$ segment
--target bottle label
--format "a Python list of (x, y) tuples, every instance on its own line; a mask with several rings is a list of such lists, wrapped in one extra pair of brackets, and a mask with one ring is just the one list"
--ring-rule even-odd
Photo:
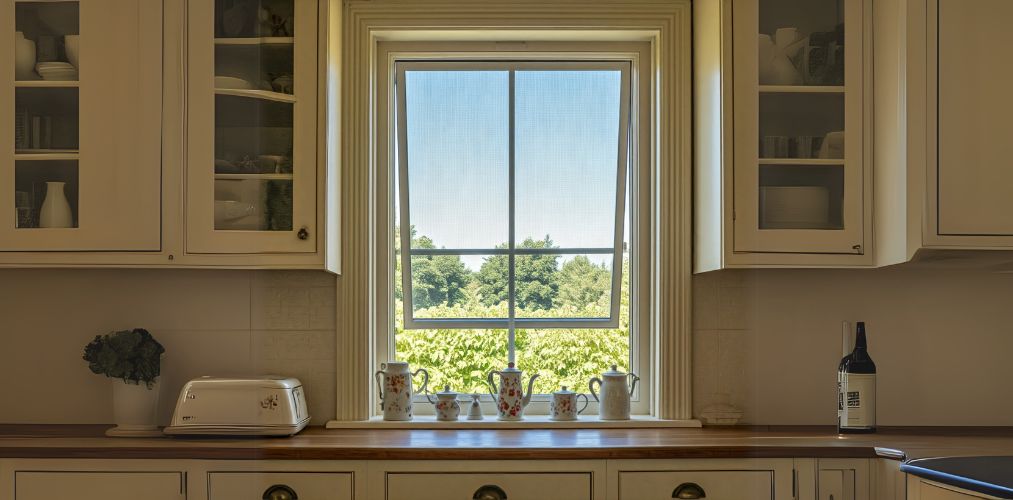
[(871, 428), (876, 426), (876, 374), (857, 374), (843, 373), (841, 379), (839, 397), (840, 427), (861, 428)]

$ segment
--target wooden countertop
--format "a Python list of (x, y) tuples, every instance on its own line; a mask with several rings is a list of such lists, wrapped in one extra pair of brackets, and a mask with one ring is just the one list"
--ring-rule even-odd
[(838, 436), (833, 427), (744, 427), (688, 429), (584, 429), (476, 430), (390, 430), (386, 429), (330, 430), (315, 427), (289, 438), (110, 438), (103, 435), (106, 425), (0, 425), (0, 458), (211, 459), (256, 460), (283, 459), (311, 460), (524, 459), (656, 459), (679, 458), (779, 458), (802, 457), (841, 458), (871, 458), (878, 457), (876, 448), (899, 450), (911, 457), (942, 455), (990, 455), (1013, 454), (1013, 428), (881, 428), (877, 434)]

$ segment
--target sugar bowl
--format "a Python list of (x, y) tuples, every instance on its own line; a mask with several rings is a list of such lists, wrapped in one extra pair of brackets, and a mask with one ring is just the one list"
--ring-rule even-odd
[[(570, 421), (577, 420), (579, 414), (583, 412), (589, 404), (589, 400), (586, 394), (579, 394), (567, 389), (567, 386), (562, 386), (560, 390), (552, 393), (552, 398), (550, 402), (550, 419), (556, 421)], [(578, 401), (581, 396), (584, 400), (583, 406), (578, 410)]]
[(450, 386), (445, 384), (444, 390), (436, 393), (436, 401), (433, 400), (430, 394), (425, 395), (430, 402), (434, 404), (437, 421), (457, 421), (459, 417), (461, 408), (458, 399), (458, 393), (450, 390)]

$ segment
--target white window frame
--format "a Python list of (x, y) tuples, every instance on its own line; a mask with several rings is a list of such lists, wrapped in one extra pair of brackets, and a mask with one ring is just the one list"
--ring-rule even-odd
[(378, 304), (376, 283), (390, 278), (391, 267), (379, 243), (378, 221), (391, 220), (390, 208), (376, 200), (392, 195), (379, 158), (388, 153), (377, 142), (377, 131), (386, 127), (387, 117), (378, 112), (378, 103), (392, 96), (376, 95), (377, 81), (387, 70), (377, 57), (383, 42), (412, 42), (418, 44), (465, 41), (496, 46), (493, 51), (508, 51), (541, 42), (646, 43), (649, 47), (645, 60), (651, 64), (644, 83), (650, 96), (650, 117), (641, 117), (651, 137), (644, 154), (650, 163), (648, 186), (651, 198), (650, 213), (644, 220), (650, 231), (649, 256), (639, 300), (650, 305), (643, 330), (648, 346), (637, 350), (645, 355), (653, 384), (644, 395), (650, 417), (679, 426), (698, 424), (692, 417), (691, 348), (691, 279), (692, 206), (691, 1), (609, 0), (589, 3), (575, 0), (517, 0), (496, 5), (440, 0), (419, 0), (407, 3), (396, 0), (333, 0), (328, 12), (328, 104), (328, 136), (339, 140), (328, 146), (329, 162), (341, 162), (341, 205), (332, 209), (341, 216), (343, 271), (337, 285), (337, 417), (327, 425), (332, 428), (368, 426), (376, 408), (376, 394), (371, 375), (381, 354), (388, 350), (378, 332), (390, 329), (391, 315)]
[[(450, 60), (406, 56), (396, 59), (394, 64), (398, 129), (397, 146), (400, 151), (407, 151), (407, 105), (405, 75), (407, 71), (485, 70), (509, 72), (509, 98), (510, 116), (508, 126), (510, 154), (508, 164), (508, 229), (507, 248), (411, 249), (411, 225), (409, 169), (407, 154), (399, 154), (397, 166), (402, 185), (398, 192), (400, 204), (400, 232), (404, 325), (406, 329), (505, 328), (510, 331), (508, 336), (510, 360), (514, 359), (514, 329), (555, 328), (618, 328), (624, 247), (623, 246), (627, 173), (634, 155), (630, 151), (639, 141), (631, 141), (631, 74), (636, 61), (628, 59), (599, 60), (579, 59), (563, 59), (564, 55), (543, 52), (529, 55), (527, 60), (507, 60), (502, 55), (490, 54), (488, 60), (475, 60), (476, 54), (469, 54), (466, 59)], [(525, 70), (611, 70), (621, 72), (615, 200), (616, 204), (612, 248), (517, 248), (515, 225), (516, 198), (515, 181), (516, 162), (515, 158), (514, 73)], [(519, 255), (568, 255), (573, 254), (612, 255), (612, 275), (610, 293), (610, 309), (608, 318), (550, 318), (516, 317), (515, 257)], [(411, 260), (412, 255), (424, 256), (503, 255), (508, 256), (508, 318), (419, 318), (414, 317)], [(546, 54), (561, 57), (556, 61), (545, 58)]]

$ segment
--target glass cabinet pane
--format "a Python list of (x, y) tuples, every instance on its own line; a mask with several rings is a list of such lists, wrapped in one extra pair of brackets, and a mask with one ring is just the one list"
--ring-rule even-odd
[(844, 183), (843, 169), (837, 166), (803, 165), (763, 165), (760, 169), (759, 204), (758, 210), (759, 218), (758, 223), (760, 229), (783, 229), (838, 230), (843, 229)]
[(839, 86), (844, 85), (844, 56), (845, 38), (843, 1), (783, 0), (759, 0), (759, 31), (758, 48), (760, 85), (778, 85)]
[(291, 231), (293, 226), (294, 164), (293, 112), (297, 98), (294, 94), (294, 0), (216, 0), (214, 31), (215, 138), (214, 142), (215, 206), (214, 229), (231, 231)]

